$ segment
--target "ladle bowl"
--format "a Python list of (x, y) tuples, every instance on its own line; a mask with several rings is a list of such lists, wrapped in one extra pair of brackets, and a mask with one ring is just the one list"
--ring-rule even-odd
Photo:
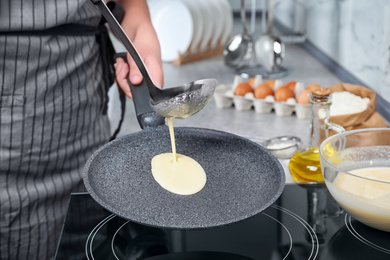
[(260, 36), (256, 42), (255, 46), (256, 54), (258, 59), (268, 72), (271, 72), (277, 68), (281, 65), (285, 55), (285, 48), (284, 44), (279, 37), (271, 34), (265, 34)]
[[(276, 72), (279, 70), (285, 55), (285, 48), (284, 44), (281, 39), (272, 33), (273, 21), (273, 13), (274, 5), (273, 0), (268, 0), (268, 12), (267, 31), (256, 40), (255, 47), (255, 51), (257, 58), (267, 71), (271, 73)], [(262, 25), (266, 23), (265, 15), (262, 15)], [(266, 6), (265, 0), (263, 0), (263, 10), (265, 10)]]
[(173, 97), (167, 100), (163, 99), (159, 96), (151, 101), (151, 105), (153, 109), (163, 116), (168, 118), (171, 117), (180, 119), (184, 119), (189, 117), (198, 112), (208, 103), (215, 90), (217, 82), (215, 79), (202, 79), (204, 80), (199, 80), (185, 84), (179, 87), (165, 89), (164, 93)]
[(246, 26), (245, 4), (245, 0), (241, 0), (241, 20), (243, 28), (243, 33), (234, 36), (228, 43), (223, 53), (225, 64), (230, 67), (235, 69), (240, 68), (248, 64), (252, 58), (253, 54), (253, 40)]
[(233, 37), (228, 43), (223, 53), (225, 62), (226, 65), (233, 68), (239, 68), (247, 64), (250, 60), (252, 56), (252, 40), (250, 36), (246, 34), (238, 34)]
[[(103, 0), (91, 0), (93, 4), (97, 5), (113, 31), (123, 44), (133, 59), (140, 71), (143, 77), (143, 84), (146, 85), (150, 98), (150, 105), (155, 112), (165, 117), (182, 118), (186, 118), (200, 111), (208, 102), (211, 98), (218, 82), (214, 79), (209, 79), (199, 80), (171, 88), (161, 89), (155, 86), (143, 61), (138, 52), (131, 41), (127, 36), (120, 25), (111, 12)], [(132, 88), (130, 81), (128, 81), (132, 91), (140, 87)]]

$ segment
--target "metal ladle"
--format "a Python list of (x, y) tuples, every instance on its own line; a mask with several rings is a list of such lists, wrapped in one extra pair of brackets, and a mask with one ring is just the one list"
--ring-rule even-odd
[(243, 28), (243, 33), (234, 36), (228, 43), (223, 53), (226, 65), (235, 69), (240, 68), (248, 64), (252, 57), (253, 49), (253, 40), (246, 26), (245, 4), (245, 0), (241, 0), (241, 20)]
[[(150, 97), (150, 106), (159, 114), (164, 117), (170, 117), (182, 119), (187, 118), (201, 110), (208, 102), (211, 98), (215, 90), (217, 82), (215, 79), (207, 79), (199, 80), (175, 87), (162, 89), (156, 87), (152, 80), (142, 59), (131, 41), (127, 36), (120, 25), (111, 12), (103, 0), (91, 0), (93, 4), (97, 5), (110, 26), (114, 32), (121, 41), (135, 62), (143, 77), (143, 83), (145, 83)], [(134, 92), (143, 87), (142, 86), (134, 87), (128, 81), (134, 96)]]
[[(280, 66), (284, 58), (285, 51), (285, 47), (283, 42), (276, 36), (272, 34), (273, 20), (273, 10), (274, 6), (273, 4), (273, 0), (269, 0), (268, 13), (267, 29), (266, 33), (260, 36), (257, 40), (255, 46), (256, 54), (259, 60), (269, 73), (276, 72), (280, 69)], [(266, 23), (265, 22), (265, 11), (263, 14), (263, 19), (262, 24)], [(266, 6), (265, 1), (267, 0), (263, 0), (263, 9), (264, 11)]]

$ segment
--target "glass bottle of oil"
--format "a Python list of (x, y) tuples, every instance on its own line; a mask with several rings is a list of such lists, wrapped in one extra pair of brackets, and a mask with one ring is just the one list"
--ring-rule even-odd
[(319, 147), (323, 140), (325, 140), (329, 135), (329, 130), (333, 130), (337, 132), (341, 132), (345, 131), (343, 127), (329, 122), (331, 99), (330, 90), (325, 88), (313, 90), (309, 95), (310, 97), (311, 115), (310, 134), (309, 147), (298, 152), (291, 158), (289, 165), (290, 172), (295, 182), (299, 183), (318, 182), (322, 182), (324, 181), (321, 170), (319, 154)]

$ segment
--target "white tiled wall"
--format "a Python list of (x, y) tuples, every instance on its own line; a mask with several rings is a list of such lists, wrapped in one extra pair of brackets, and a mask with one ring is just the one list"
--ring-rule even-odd
[(306, 34), (308, 39), (315, 45), (360, 80), (366, 84), (380, 95), (387, 101), (390, 102), (390, 1), (386, 0), (322, 0), (318, 1), (306, 0), (280, 0), (275, 2), (275, 16), (286, 25), (292, 27), (294, 21), (293, 16), (294, 4), (298, 2), (302, 3), (306, 9)]

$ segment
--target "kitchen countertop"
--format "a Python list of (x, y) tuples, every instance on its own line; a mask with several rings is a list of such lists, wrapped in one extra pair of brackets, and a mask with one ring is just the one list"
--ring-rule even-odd
[[(269, 114), (258, 114), (254, 110), (246, 111), (237, 111), (234, 107), (230, 108), (217, 108), (213, 99), (209, 103), (202, 111), (187, 119), (174, 121), (174, 126), (186, 126), (208, 128), (224, 131), (247, 136), (256, 136), (264, 138), (269, 138), (282, 135), (293, 135), (298, 136), (305, 143), (309, 137), (309, 120), (305, 120), (299, 119), (294, 115), (286, 117), (279, 117), (273, 112)], [(286, 45), (286, 57), (282, 65), (290, 70), (290, 75), (280, 79), (285, 83), (293, 80), (302, 82), (306, 85), (312, 83), (317, 83), (324, 87), (327, 87), (341, 82), (341, 80), (334, 75), (323, 65), (308, 53), (298, 44)], [(169, 63), (163, 63), (165, 82), (165, 86), (174, 86), (184, 83), (203, 78), (216, 78), (219, 84), (231, 84), (235, 75), (234, 71), (224, 65), (222, 56), (179, 66), (173, 65)], [(136, 119), (133, 105), (131, 100), (127, 100), (125, 118), (119, 136), (134, 132), (141, 130)]]
[[(274, 112), (267, 114), (262, 114), (256, 113), (253, 109), (249, 111), (237, 111), (234, 107), (228, 108), (217, 108), (213, 99), (209, 103), (203, 110), (191, 117), (183, 120), (174, 120), (174, 126), (196, 127), (213, 129), (232, 133), (247, 137), (251, 139), (262, 140), (278, 136), (287, 135), (291, 135), (299, 137), (302, 142), (302, 147), (306, 146), (309, 139), (309, 131), (310, 119), (298, 119), (295, 115), (284, 117), (277, 116)], [(289, 69), (290, 74), (280, 79), (285, 83), (293, 80), (302, 82), (306, 85), (312, 83), (316, 83), (326, 87), (342, 82), (321, 63), (312, 56), (299, 44), (286, 44), (286, 56), (283, 62), (283, 66)], [(165, 86), (175, 86), (179, 84), (184, 83), (203, 78), (216, 78), (219, 84), (231, 84), (235, 74), (233, 70), (224, 65), (223, 56), (212, 58), (179, 66), (168, 63), (163, 63), (165, 82)], [(127, 100), (125, 116), (121, 130), (118, 136), (122, 136), (128, 134), (141, 130), (136, 119), (134, 108), (131, 100)], [(287, 182), (292, 182), (288, 169), (288, 160), (280, 160), (286, 172)]]

